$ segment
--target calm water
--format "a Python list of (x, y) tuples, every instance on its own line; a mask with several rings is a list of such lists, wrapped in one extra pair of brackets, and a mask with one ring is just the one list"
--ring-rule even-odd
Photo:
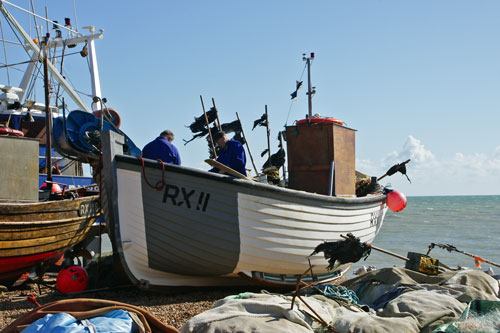
[[(373, 243), (374, 246), (405, 256), (409, 252), (426, 253), (431, 243), (453, 244), (457, 249), (476, 255), (500, 265), (500, 196), (433, 196), (431, 197), (409, 197), (407, 206), (403, 211), (396, 213), (388, 211), (383, 225), (380, 232)], [(452, 267), (459, 265), (474, 268), (474, 259), (458, 252), (451, 252), (435, 247), (429, 255)], [(373, 265), (378, 268), (389, 267), (395, 265), (404, 266), (404, 261), (395, 257), (373, 250), (366, 261), (360, 261), (353, 266), (353, 270), (363, 265)], [(491, 267), (496, 274), (500, 274), (500, 268), (484, 263), (480, 266), (483, 270)]]

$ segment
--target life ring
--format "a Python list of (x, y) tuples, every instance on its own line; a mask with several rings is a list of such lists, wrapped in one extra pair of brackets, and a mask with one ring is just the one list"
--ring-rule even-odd
[[(334, 118), (314, 117), (310, 118), (310, 124), (327, 123), (332, 123), (337, 124), (342, 126), (344, 123), (344, 122), (338, 119)], [(296, 124), (299, 125), (303, 125), (308, 123), (308, 119), (306, 118), (307, 119), (302, 119), (297, 121)]]
[[(120, 127), (121, 123), (121, 117), (117, 110), (116, 110), (112, 108), (105, 108), (102, 110), (106, 111), (106, 116), (109, 116), (111, 119), (113, 124), (118, 128)], [(93, 111), (93, 113), (97, 118), (101, 118), (101, 110), (95, 110), (97, 111)]]
[(13, 129), (6, 127), (0, 127), (0, 135), (3, 136), (12, 136), (23, 137), (24, 135), (24, 133), (22, 131)]

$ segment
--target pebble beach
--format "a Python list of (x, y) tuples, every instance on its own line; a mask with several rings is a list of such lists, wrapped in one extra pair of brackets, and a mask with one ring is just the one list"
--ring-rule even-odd
[(37, 283), (31, 282), (11, 290), (3, 290), (0, 294), (0, 331), (22, 315), (36, 308), (36, 304), (28, 299), (32, 294), (35, 301), (42, 305), (56, 301), (71, 298), (90, 298), (117, 301), (137, 306), (149, 312), (163, 323), (179, 328), (190, 318), (211, 308), (216, 301), (225, 297), (247, 291), (260, 291), (260, 288), (250, 288), (210, 289), (187, 289), (168, 292), (145, 291), (130, 286), (96, 289), (95, 291), (89, 290), (85, 292), (76, 294), (62, 294), (53, 289), (55, 278), (48, 278), (45, 285), (41, 285), (39, 290)]

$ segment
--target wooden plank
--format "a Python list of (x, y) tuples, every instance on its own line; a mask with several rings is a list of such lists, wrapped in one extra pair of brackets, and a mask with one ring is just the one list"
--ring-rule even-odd
[(247, 180), (252, 181), (254, 181), (252, 179), (225, 165), (215, 160), (209, 159), (205, 159), (205, 162), (213, 167), (217, 168), (225, 172), (238, 178)]

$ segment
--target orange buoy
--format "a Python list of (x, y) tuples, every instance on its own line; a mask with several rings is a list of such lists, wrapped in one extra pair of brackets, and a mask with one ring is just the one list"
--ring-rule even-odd
[[(62, 191), (61, 187), (58, 184), (54, 183), (52, 185), (51, 193), (61, 193)], [(43, 183), (40, 188), (40, 190), (47, 190), (47, 183)]]
[(0, 127), (0, 135), (3, 136), (16, 136), (20, 137), (24, 136), (24, 133), (22, 131), (13, 129), (6, 127)]
[(85, 290), (88, 282), (88, 273), (84, 268), (80, 266), (74, 265), (63, 269), (59, 272), (57, 277), (56, 284), (57, 290), (62, 293), (77, 292)]
[[(121, 117), (117, 110), (116, 110), (112, 108), (104, 108), (103, 110), (105, 111), (105, 115), (110, 117), (113, 124), (118, 128), (120, 127), (121, 123)], [(101, 116), (102, 110), (95, 110), (97, 111), (93, 111), (93, 113), (97, 118), (101, 118)]]
[[(313, 116), (310, 120), (311, 125), (312, 124), (327, 123), (332, 123), (337, 124), (342, 126), (344, 124), (341, 120), (334, 118), (314, 117)], [(297, 125), (301, 125), (306, 124), (308, 123), (308, 119), (301, 119), (296, 122)]]
[(396, 191), (392, 191), (387, 194), (387, 205), (392, 211), (397, 212), (401, 211), (402, 210), (406, 207), (407, 201), (406, 197), (403, 193)]

